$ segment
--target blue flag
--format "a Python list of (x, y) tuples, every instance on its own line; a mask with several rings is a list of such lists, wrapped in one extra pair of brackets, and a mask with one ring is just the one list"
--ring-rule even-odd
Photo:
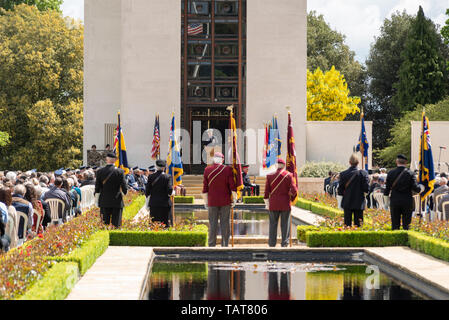
[(423, 185), (424, 185), (425, 189), (421, 194), (421, 199), (423, 200), (432, 193), (434, 189), (435, 177), (433, 156), (431, 146), (430, 134), (429, 127), (429, 119), (425, 115), (425, 111), (423, 111), (422, 122), (422, 128), (420, 146), (420, 158), (419, 167), (418, 182)]
[(183, 167), (181, 155), (180, 150), (178, 144), (176, 140), (175, 132), (176, 128), (175, 121), (175, 116), (173, 112), (170, 131), (169, 146), (169, 152), (167, 158), (167, 169), (166, 173), (173, 177), (173, 186), (177, 186), (182, 184)]
[(268, 126), (268, 146), (266, 160), (266, 168), (270, 168), (274, 165), (275, 165), (280, 155), (280, 136), (279, 129), (275, 127), (277, 126), (277, 122), (275, 118), (273, 118), (271, 122)]
[(361, 152), (362, 156), (364, 160), (364, 169), (368, 171), (369, 166), (368, 163), (368, 157), (369, 145), (366, 132), (364, 118), (364, 114), (362, 111), (361, 118), (361, 132), (356, 150), (357, 152)]

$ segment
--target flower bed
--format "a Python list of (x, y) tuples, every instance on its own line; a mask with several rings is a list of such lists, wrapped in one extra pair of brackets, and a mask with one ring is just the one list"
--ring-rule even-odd
[[(110, 226), (105, 227), (101, 220), (98, 207), (89, 210), (82, 215), (60, 226), (49, 227), (44, 234), (38, 235), (35, 239), (28, 241), (22, 246), (0, 256), (0, 299), (63, 299), (70, 291), (61, 287), (64, 281), (73, 276), (73, 271), (60, 272), (60, 267), (76, 265), (77, 273), (84, 274), (92, 265), (98, 257), (102, 255), (109, 245), (110, 233), (119, 232), (135, 234), (144, 233), (165, 234), (170, 236), (165, 239), (162, 244), (169, 245), (170, 239), (175, 239), (174, 244), (179, 245), (184, 241), (198, 245), (205, 245), (204, 238), (205, 233), (207, 240), (207, 227), (205, 232), (199, 226), (191, 225), (180, 225), (162, 233), (164, 226), (159, 223), (152, 223), (149, 218), (134, 222), (130, 219), (125, 219), (121, 230), (112, 231)], [(126, 214), (130, 217), (134, 217), (143, 205), (145, 201), (145, 197), (136, 192), (130, 192), (124, 198)], [(38, 294), (37, 286), (42, 286), (46, 291)], [(152, 235), (152, 239), (162, 239), (160, 235)], [(189, 232), (195, 235), (188, 238)], [(150, 243), (145, 239), (142, 243)]]
[[(330, 247), (370, 246), (399, 245), (409, 246), (413, 249), (443, 260), (449, 261), (449, 221), (424, 222), (417, 218), (413, 219), (408, 232), (404, 231), (407, 235), (407, 242), (402, 235), (394, 234), (398, 231), (391, 231), (391, 217), (389, 211), (377, 209), (366, 209), (364, 213), (364, 222), (361, 228), (353, 227), (345, 227), (344, 223), (343, 214), (341, 210), (336, 211), (336, 199), (325, 195), (308, 195), (302, 194), (296, 206), (313, 212), (319, 214), (326, 219), (318, 226), (298, 226), (297, 231), (298, 239), (303, 242), (306, 242), (308, 246), (320, 246), (324, 245)], [(377, 238), (384, 237), (384, 239)]]

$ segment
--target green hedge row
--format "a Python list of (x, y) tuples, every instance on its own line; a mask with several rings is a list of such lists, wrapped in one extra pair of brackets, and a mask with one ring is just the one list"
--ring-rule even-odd
[(185, 204), (193, 204), (194, 202), (194, 197), (192, 196), (175, 196), (174, 201), (176, 205), (176, 203)]
[(117, 246), (153, 246), (164, 247), (168, 246), (179, 247), (202, 247), (207, 246), (208, 235), (207, 231), (192, 231), (188, 232), (172, 231), (149, 232), (135, 231), (114, 231), (109, 231), (110, 241), (110, 245)]
[(242, 199), (244, 204), (264, 204), (264, 197), (262, 196), (244, 196)]
[(307, 210), (319, 215), (324, 216), (331, 218), (332, 218), (344, 215), (342, 210), (333, 208), (326, 205), (307, 200), (300, 198), (299, 198), (296, 204), (296, 206), (302, 209)]
[(306, 210), (311, 211), (311, 204), (314, 202), (306, 200), (301, 198), (299, 198), (296, 204), (296, 206), (302, 209)]
[(343, 232), (329, 231), (308, 231), (306, 234), (306, 242), (309, 247), (376, 247), (399, 246), (408, 246), (408, 231), (347, 231)]
[(78, 264), (71, 262), (64, 262), (62, 263), (57, 263), (50, 268), (43, 276), (42, 279), (38, 280), (19, 300), (64, 300), (68, 295), (78, 281), (79, 276)]
[(449, 261), (449, 242), (429, 236), (423, 234), (418, 232), (413, 231), (409, 231), (408, 236), (409, 234), (409, 246), (413, 249), (432, 256), (436, 258), (441, 259), (445, 261)]
[(73, 252), (66, 256), (62, 257), (52, 258), (48, 258), (56, 261), (73, 262), (77, 263), (80, 271), (80, 275), (84, 275), (87, 271), (95, 262), (107, 249), (109, 245), (109, 231), (100, 231), (95, 234), (79, 248), (75, 249)]
[(306, 243), (306, 233), (310, 231), (319, 231), (321, 230), (320, 227), (311, 225), (299, 225), (301, 226), (297, 226), (297, 237), (298, 241), (303, 242), (301, 243)]
[(130, 220), (134, 218), (140, 210), (145, 204), (146, 198), (144, 195), (140, 195), (142, 196), (137, 197), (131, 204), (123, 208), (122, 219), (126, 220)]

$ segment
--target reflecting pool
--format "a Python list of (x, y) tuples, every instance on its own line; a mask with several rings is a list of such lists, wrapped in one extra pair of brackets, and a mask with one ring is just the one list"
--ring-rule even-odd
[(217, 262), (197, 263), (187, 262), (183, 263), (165, 262), (156, 260), (153, 265), (149, 281), (149, 293), (147, 297), (150, 300), (419, 300), (425, 298), (387, 276), (365, 265), (326, 264), (306, 263), (250, 262), (235, 263), (229, 262)]
[[(263, 212), (239, 210), (234, 210), (234, 237), (268, 237), (269, 233), (269, 217), (268, 212)], [(207, 210), (198, 210), (194, 212), (176, 211), (175, 214), (175, 219), (177, 223), (189, 221), (194, 221), (199, 224), (209, 225), (208, 214)], [(297, 225), (293, 220), (292, 230), (296, 230)], [(278, 233), (279, 237), (281, 233), (280, 228), (280, 222), (279, 220)], [(222, 235), (219, 227), (218, 229), (218, 235)]]

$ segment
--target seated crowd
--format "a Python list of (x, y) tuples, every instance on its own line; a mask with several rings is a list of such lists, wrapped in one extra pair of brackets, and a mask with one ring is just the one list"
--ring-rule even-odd
[(0, 208), (1, 218), (0, 223), (1, 229), (2, 249), (6, 251), (10, 248), (14, 248), (41, 233), (48, 227), (52, 220), (49, 203), (51, 199), (60, 199), (64, 204), (64, 209), (58, 212), (59, 218), (58, 223), (63, 223), (67, 221), (69, 217), (81, 214), (81, 187), (90, 184), (95, 184), (95, 172), (92, 168), (84, 168), (73, 171), (69, 169), (65, 170), (61, 169), (54, 172), (36, 172), (36, 170), (24, 172), (16, 172), (10, 171), (0, 172)]

